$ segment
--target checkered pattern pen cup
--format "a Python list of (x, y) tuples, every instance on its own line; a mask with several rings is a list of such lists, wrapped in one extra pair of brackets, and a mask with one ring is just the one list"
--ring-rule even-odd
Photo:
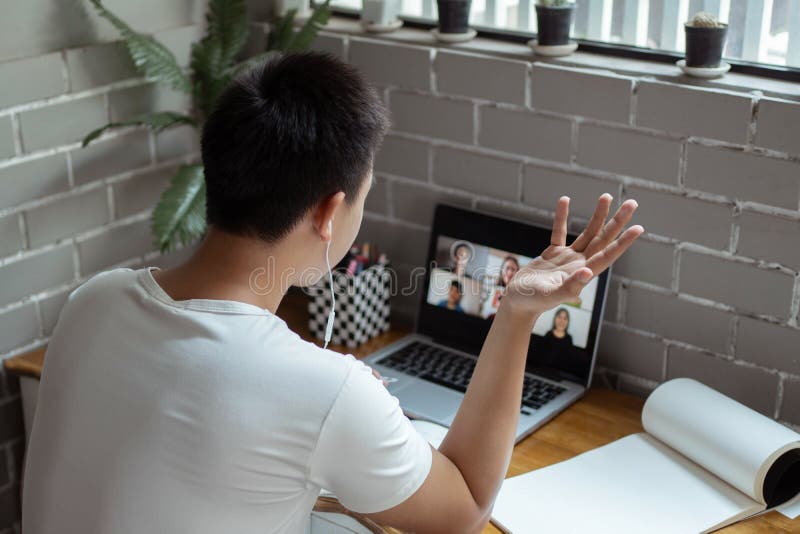
[[(376, 264), (365, 269), (355, 276), (337, 270), (333, 271), (334, 286), (336, 294), (335, 305), (336, 316), (331, 339), (332, 344), (343, 345), (349, 348), (355, 348), (380, 334), (389, 330), (391, 276), (385, 265)], [(314, 286), (309, 289), (309, 328), (312, 334), (320, 340), (324, 339), (326, 324), (331, 304), (331, 295), (328, 286), (328, 278), (324, 277)]]

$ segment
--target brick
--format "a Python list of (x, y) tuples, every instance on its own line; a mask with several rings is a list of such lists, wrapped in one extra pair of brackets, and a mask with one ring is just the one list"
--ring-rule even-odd
[(661, 381), (663, 368), (664, 352), (662, 341), (625, 330), (604, 322), (601, 333), (598, 350), (598, 364), (616, 370), (653, 380)]
[(619, 184), (579, 175), (570, 172), (528, 165), (524, 169), (522, 188), (522, 194), (523, 202), (532, 206), (548, 210), (554, 210), (558, 199), (563, 195), (570, 196), (570, 216), (581, 216), (587, 219), (593, 214), (599, 196), (607, 192), (618, 198), (620, 190)]
[(388, 202), (387, 198), (388, 188), (387, 179), (375, 175), (373, 183), (366, 199), (365, 206), (366, 210), (386, 215), (388, 212)]
[(747, 200), (795, 210), (798, 209), (798, 198), (800, 198), (800, 164), (793, 162), (725, 148), (700, 146), (691, 144), (688, 148), (685, 184), (687, 188), (710, 192), (741, 200)]
[(473, 137), (473, 104), (468, 102), (402, 92), (392, 91), (390, 98), (390, 104), (391, 116), (394, 130), (425, 135), (431, 137), (442, 138), (464, 143), (472, 143)]
[(65, 54), (68, 74), (70, 79), (70, 84), (72, 92), (78, 92), (103, 85), (107, 85), (120, 80), (137, 77), (139, 75), (124, 43), (120, 42), (109, 43), (67, 50)]
[(203, 35), (203, 28), (199, 25), (188, 25), (164, 29), (155, 33), (154, 37), (171, 51), (181, 67), (187, 67), (190, 62), (192, 44), (200, 40)]
[(569, 163), (571, 150), (571, 123), (566, 120), (538, 115), (532, 113), (507, 110), (489, 106), (482, 106), (480, 110), (479, 133), (479, 144), (488, 148), (544, 159)]
[(78, 148), (70, 152), (74, 181), (78, 185), (105, 178), (137, 168), (149, 165), (151, 160), (148, 135), (147, 131), (135, 131), (129, 134), (95, 142), (84, 148)]
[(10, 116), (0, 118), (0, 159), (10, 158), (15, 155), (14, 138)]
[(619, 281), (613, 278), (609, 280), (607, 293), (605, 301), (605, 306), (601, 320), (604, 318), (609, 321), (616, 322), (619, 310), (620, 310), (621, 294), (625, 289)]
[[(403, 264), (414, 266), (424, 266), (427, 255), (427, 245), (429, 241), (429, 232), (387, 221), (369, 218), (364, 218), (356, 242), (369, 242), (377, 244), (381, 252), (385, 252), (392, 265)], [(399, 281), (405, 283), (408, 281)]]
[(156, 135), (156, 149), (157, 161), (161, 162), (185, 156), (189, 154), (199, 152), (200, 148), (199, 143), (199, 134), (197, 130), (190, 126), (181, 126), (162, 131)]
[(621, 175), (637, 177), (678, 186), (678, 179), (681, 147), (678, 141), (660, 138), (634, 131), (586, 124), (581, 124), (579, 128), (577, 161), (580, 165)]
[(800, 154), (800, 139), (797, 135), (796, 126), (800, 121), (800, 103), (768, 98), (762, 98), (759, 102), (754, 144), (763, 147), (792, 154)]
[[(34, 306), (31, 302), (22, 306), (0, 314), (0, 353), (6, 352), (34, 341), (39, 335), (39, 325)], [(0, 406), (0, 411), (2, 411), (4, 406)], [(0, 428), (0, 434), (4, 433)], [(0, 420), (4, 420), (1, 416)]]
[(800, 424), (800, 379), (785, 379), (783, 387), (783, 399), (780, 411), (780, 419), (795, 424)]
[(0, 305), (16, 301), (26, 296), (69, 281), (74, 278), (74, 273), (72, 257), (72, 248), (69, 244), (45, 251), (33, 254), (0, 267), (0, 277), (4, 282), (0, 287)]
[(394, 182), (392, 186), (392, 195), (394, 206), (394, 217), (427, 226), (432, 224), (435, 207), (438, 202), (466, 208), (471, 208), (471, 200), (469, 196), (440, 190), (429, 186)]
[(154, 208), (162, 193), (166, 189), (177, 169), (175, 166), (162, 169), (159, 169), (134, 176), (125, 180), (114, 183), (112, 187), (117, 218), (123, 218), (133, 214)]
[(771, 418), (774, 414), (778, 383), (778, 376), (759, 369), (744, 366), (697, 351), (671, 346), (668, 350), (667, 379), (685, 377), (694, 379), (730, 397)]
[(106, 124), (107, 118), (104, 95), (99, 95), (83, 98), (20, 113), (19, 119), (23, 142), (24, 151), (27, 152), (54, 147), (78, 141), (91, 131)]
[(655, 82), (641, 81), (637, 89), (637, 101), (636, 124), (673, 133), (717, 139), (742, 144), (746, 143), (751, 114), (751, 100), (750, 96), (719, 91), (706, 90)]
[(777, 262), (797, 270), (800, 266), (800, 247), (787, 245), (796, 241), (800, 233), (800, 222), (765, 214), (743, 211), (738, 219), (739, 225), (738, 253), (745, 256)]
[[(530, 207), (519, 204), (513, 204), (508, 202), (478, 198), (475, 208), (479, 211), (500, 217), (537, 226), (551, 229), (553, 221), (552, 217), (539, 212), (532, 211)], [(551, 212), (555, 206), (550, 206)]]
[(497, 198), (509, 200), (519, 200), (518, 196), (519, 170), (520, 166), (518, 162), (447, 147), (437, 147), (434, 154), (433, 181), (439, 184)]
[(777, 325), (746, 317), (740, 317), (736, 345), (736, 357), (765, 367), (788, 372), (800, 376), (800, 330), (793, 328)]
[(68, 171), (66, 157), (62, 154), (55, 155), (13, 165), (0, 169), (0, 209), (12, 207), (36, 199), (59, 193), (68, 189)]
[(527, 62), (439, 50), (435, 60), (436, 85), (439, 92), (491, 100), (499, 102), (505, 102), (525, 106), (525, 82), (528, 66)]
[(351, 38), (349, 42), (348, 56), (350, 63), (359, 69), (371, 83), (380, 86), (394, 86), (426, 90), (430, 88), (431, 51), (427, 48)]
[(155, 248), (153, 244), (154, 239), (151, 232), (149, 220), (143, 220), (113, 228), (100, 234), (84, 240), (78, 244), (81, 270), (81, 275), (89, 275), (101, 271), (128, 260), (139, 257)]
[(311, 45), (309, 49), (316, 51), (329, 53), (343, 60), (345, 59), (345, 37), (341, 35), (326, 33), (319, 33)]
[(22, 249), (24, 245), (19, 227), (19, 219), (17, 214), (13, 214), (4, 217), (0, 217), (0, 258), (11, 255)]
[(428, 155), (429, 147), (426, 143), (387, 134), (375, 158), (374, 167), (376, 171), (426, 181), (428, 177)]
[(534, 64), (532, 72), (531, 105), (536, 109), (544, 109), (567, 114), (623, 123), (629, 123), (631, 94), (633, 87), (633, 79), (608, 73), (603, 73), (538, 64)]
[(788, 317), (792, 296), (794, 281), (792, 276), (777, 271), (761, 269), (754, 266), (684, 250), (681, 257), (679, 287), (681, 292), (695, 295), (731, 305), (740, 309), (767, 315), (784, 318)]
[(639, 208), (635, 216), (636, 222), (643, 225), (647, 232), (684, 241), (697, 243), (719, 249), (727, 249), (730, 237), (733, 206), (713, 203), (702, 200), (630, 186), (626, 188), (626, 197), (637, 200)]
[(62, 94), (66, 91), (66, 82), (62, 73), (62, 63), (61, 54), (59, 52), (0, 63), (0, 77), (3, 81), (3, 90), (0, 94), (0, 108), (6, 108), (11, 106), (44, 99)]
[(613, 264), (613, 271), (615, 275), (620, 275), (628, 278), (658, 285), (667, 288), (671, 287), (674, 253), (674, 245), (654, 242), (639, 238), (633, 246)]
[(51, 335), (57, 323), (61, 310), (66, 302), (68, 297), (73, 289), (69, 289), (54, 294), (39, 301), (38, 303), (39, 307), (43, 333), (46, 336)]
[(27, 211), (25, 215), (30, 247), (34, 248), (48, 243), (55, 242), (63, 238), (72, 236), (86, 230), (106, 224), (110, 219), (109, 215), (106, 187), (99, 187), (83, 193), (66, 197), (59, 200)]
[(733, 315), (726, 312), (703, 306), (669, 295), (661, 294), (637, 287), (628, 287), (626, 301), (626, 324), (634, 328), (651, 332), (672, 340), (677, 340), (720, 353), (727, 353)]
[(158, 111), (168, 111), (187, 112), (191, 106), (191, 100), (189, 96), (159, 84), (148, 84), (109, 92), (109, 107), (112, 121), (124, 121), (143, 114)]

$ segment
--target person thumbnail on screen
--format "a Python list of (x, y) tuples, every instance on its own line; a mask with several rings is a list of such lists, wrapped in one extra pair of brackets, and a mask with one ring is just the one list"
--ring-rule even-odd
[(463, 285), (457, 280), (450, 280), (450, 283), (448, 293), (448, 297), (439, 301), (438, 306), (459, 312), (459, 313), (463, 313), (464, 311), (460, 303), (463, 297)]

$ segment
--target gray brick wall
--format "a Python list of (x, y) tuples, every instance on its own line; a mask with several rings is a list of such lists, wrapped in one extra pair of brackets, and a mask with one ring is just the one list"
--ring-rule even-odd
[[(691, 375), (782, 422), (800, 426), (800, 351), (800, 276), (800, 147), (796, 137), (800, 108), (796, 95), (762, 97), (756, 92), (683, 85), (680, 77), (668, 81), (611, 72), (605, 60), (603, 69), (573, 68), (558, 62), (541, 62), (513, 51), (499, 54), (497, 42), (483, 55), (477, 40), (459, 49), (431, 46), (422, 32), (416, 40), (410, 30), (394, 36), (367, 36), (347, 24), (324, 31), (316, 47), (333, 50), (360, 66), (381, 89), (389, 102), (393, 126), (374, 165), (378, 182), (367, 208), (362, 236), (385, 245), (402, 274), (422, 265), (434, 203), (442, 201), (528, 221), (550, 221), (555, 200), (563, 193), (573, 198), (573, 222), (589, 217), (598, 194), (608, 191), (617, 199), (637, 198), (641, 211), (637, 218), (649, 232), (613, 272), (599, 352), (598, 380), (643, 396), (665, 379)], [(418, 295), (398, 298), (393, 313), (413, 316)], [(430, 79), (421, 68), (430, 67)]]
[[(195, 155), (198, 146), (189, 131), (166, 132), (157, 137), (143, 130), (112, 133), (84, 150), (78, 142), (92, 128), (150, 110), (187, 109), (190, 101), (183, 95), (155, 86), (138, 76), (114, 30), (94, 15), (88, 2), (63, 2), (59, 0), (30, 0), (10, 4), (0, 20), (0, 191), (0, 360), (46, 344), (68, 293), (93, 273), (115, 265), (160, 264), (176, 254), (162, 259), (151, 243), (148, 215), (177, 164)], [(0, 372), (0, 533), (19, 532), (19, 489), (24, 446), (18, 381)], [(107, 0), (107, 4), (139, 30), (155, 33), (187, 65), (190, 43), (199, 36), (204, 4), (202, 0), (124, 2), (120, 0)]]

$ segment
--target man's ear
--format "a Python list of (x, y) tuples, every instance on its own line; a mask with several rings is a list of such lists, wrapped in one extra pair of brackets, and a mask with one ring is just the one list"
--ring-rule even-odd
[(314, 230), (325, 243), (331, 239), (333, 221), (338, 213), (340, 214), (345, 197), (345, 193), (340, 191), (323, 200), (315, 209), (313, 213), (313, 218)]

